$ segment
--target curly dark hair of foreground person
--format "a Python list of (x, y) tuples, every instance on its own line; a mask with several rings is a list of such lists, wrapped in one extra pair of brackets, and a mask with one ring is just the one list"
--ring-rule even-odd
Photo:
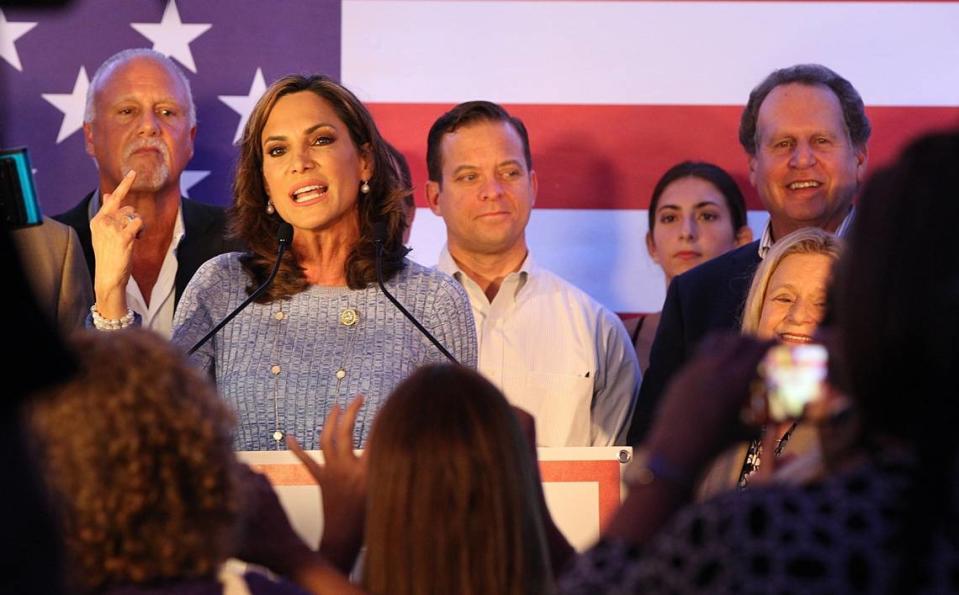
[(188, 366), (181, 353), (149, 330), (131, 329), (109, 333), (86, 332), (75, 335), (70, 342), (81, 368), (73, 381), (39, 395), (28, 414), (28, 424), (54, 506), (59, 512), (66, 552), (69, 584), (76, 590), (89, 593), (112, 585), (214, 576), (227, 555), (239, 509), (237, 465), (232, 449), (233, 416), (206, 378)]
[[(382, 264), (384, 279), (389, 280), (404, 267), (404, 258), (408, 251), (403, 245), (403, 235), (407, 224), (402, 200), (412, 191), (403, 183), (392, 164), (392, 159), (387, 145), (368, 110), (349, 90), (326, 76), (287, 75), (270, 85), (251, 113), (243, 133), (233, 188), (234, 202), (229, 212), (231, 234), (245, 243), (250, 251), (241, 261), (253, 280), (247, 291), (251, 292), (266, 279), (276, 258), (278, 217), (265, 211), (268, 199), (263, 176), (263, 155), (262, 132), (277, 101), (284, 96), (301, 92), (312, 92), (328, 103), (347, 128), (352, 142), (358, 151), (370, 151), (373, 163), (373, 176), (369, 181), (370, 193), (358, 195), (357, 204), (360, 222), (360, 237), (347, 258), (346, 271), (347, 284), (352, 289), (363, 289), (376, 282), (374, 228), (375, 221), (385, 221), (387, 233)], [(309, 284), (290, 250), (284, 256), (278, 275), (268, 290), (255, 301), (265, 303), (289, 297), (306, 289)]]

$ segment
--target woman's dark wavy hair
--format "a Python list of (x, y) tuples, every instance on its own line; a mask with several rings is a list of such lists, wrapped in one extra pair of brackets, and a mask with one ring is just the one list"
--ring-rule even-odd
[[(358, 151), (368, 150), (373, 164), (373, 176), (369, 181), (370, 193), (358, 195), (360, 237), (348, 256), (345, 268), (347, 283), (351, 289), (362, 289), (376, 282), (374, 230), (376, 221), (383, 221), (387, 232), (382, 263), (384, 278), (389, 279), (406, 266), (404, 258), (408, 251), (402, 244), (403, 233), (407, 225), (401, 201), (409, 192), (392, 166), (387, 146), (368, 110), (352, 92), (328, 77), (321, 75), (288, 75), (274, 82), (257, 102), (244, 129), (233, 187), (234, 202), (229, 212), (231, 235), (245, 243), (248, 251), (240, 260), (251, 277), (249, 294), (266, 279), (275, 260), (278, 246), (277, 231), (280, 220), (277, 214), (270, 215), (265, 212), (268, 199), (262, 172), (263, 154), (261, 135), (274, 106), (281, 97), (300, 92), (312, 92), (327, 102), (347, 127), (351, 139)], [(278, 275), (271, 286), (256, 302), (267, 303), (287, 298), (306, 289), (309, 283), (291, 250), (283, 258)]]
[(747, 225), (747, 217), (745, 200), (738, 185), (728, 172), (718, 166), (708, 162), (684, 161), (669, 168), (660, 178), (654, 188), (648, 210), (648, 228), (650, 232), (654, 229), (656, 221), (656, 212), (660, 199), (666, 188), (676, 180), (692, 177), (700, 179), (711, 184), (719, 190), (723, 197), (731, 216), (731, 223), (734, 235), (738, 232), (741, 227)]
[(959, 541), (959, 520), (955, 506), (957, 443), (954, 432), (959, 423), (959, 244), (954, 238), (959, 211), (956, 190), (959, 186), (959, 133), (928, 135), (909, 146), (895, 164), (874, 176), (865, 187), (857, 212), (846, 256), (841, 260), (836, 287), (835, 321), (840, 331), (843, 388), (855, 398), (862, 416), (866, 447), (890, 436), (914, 447), (919, 462), (895, 542), (903, 557), (903, 567), (890, 592), (905, 593), (920, 590), (928, 573), (934, 534), (944, 534)]

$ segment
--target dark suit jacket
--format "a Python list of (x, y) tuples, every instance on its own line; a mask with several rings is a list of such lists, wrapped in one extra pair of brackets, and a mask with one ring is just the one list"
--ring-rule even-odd
[[(176, 252), (178, 264), (175, 280), (175, 305), (177, 304), (184, 289), (200, 265), (219, 254), (242, 249), (239, 243), (225, 239), (226, 225), (225, 211), (221, 208), (182, 197), (181, 201), (185, 231), (185, 235)], [(95, 275), (95, 263), (89, 223), (89, 205), (93, 195), (92, 191), (74, 208), (53, 218), (74, 228), (80, 240), (92, 280)]]
[(761, 260), (758, 254), (758, 240), (705, 263), (673, 279), (668, 289), (657, 334), (652, 346), (649, 369), (643, 377), (636, 408), (628, 436), (628, 444), (637, 444), (644, 439), (664, 389), (671, 377), (693, 353), (701, 340), (710, 332), (722, 329), (738, 330), (745, 300), (754, 272)]

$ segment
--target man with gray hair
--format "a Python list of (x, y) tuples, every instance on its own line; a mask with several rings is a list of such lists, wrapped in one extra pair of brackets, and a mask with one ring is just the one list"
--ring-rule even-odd
[(143, 324), (168, 337), (172, 334), (173, 311), (181, 293), (200, 264), (232, 247), (225, 239), (225, 217), (222, 209), (180, 197), (180, 176), (192, 157), (196, 126), (195, 108), (187, 78), (168, 57), (149, 49), (126, 49), (107, 59), (96, 71), (88, 91), (83, 129), (87, 153), (95, 160), (99, 175), (99, 187), (84, 198), (75, 208), (55, 217), (77, 230), (94, 283), (97, 302), (91, 310), (95, 325), (114, 327), (139, 315)]
[(801, 64), (773, 71), (751, 93), (741, 118), (739, 140), (747, 155), (750, 180), (770, 217), (761, 239), (710, 261), (672, 279), (668, 292), (628, 438), (631, 445), (641, 442), (653, 418), (659, 398), (669, 380), (695, 350), (702, 338), (712, 331), (738, 329), (744, 302), (754, 271), (775, 241), (804, 227), (818, 227), (841, 236), (846, 232), (853, 218), (853, 199), (864, 179), (868, 155), (867, 143), (871, 130), (862, 99), (850, 82), (823, 65)]

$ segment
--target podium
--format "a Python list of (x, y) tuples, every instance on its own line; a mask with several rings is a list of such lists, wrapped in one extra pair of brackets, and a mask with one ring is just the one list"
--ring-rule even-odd
[[(595, 447), (571, 448), (538, 448), (539, 464), (547, 505), (557, 525), (574, 547), (581, 551), (593, 544), (626, 495), (622, 481), (622, 471), (633, 455), (630, 447)], [(268, 477), (276, 490), (294, 528), (313, 548), (318, 545), (322, 532), (322, 511), (319, 486), (290, 451), (246, 451), (237, 453), (240, 460)], [(317, 460), (322, 462), (322, 454), (319, 450), (308, 453)]]

